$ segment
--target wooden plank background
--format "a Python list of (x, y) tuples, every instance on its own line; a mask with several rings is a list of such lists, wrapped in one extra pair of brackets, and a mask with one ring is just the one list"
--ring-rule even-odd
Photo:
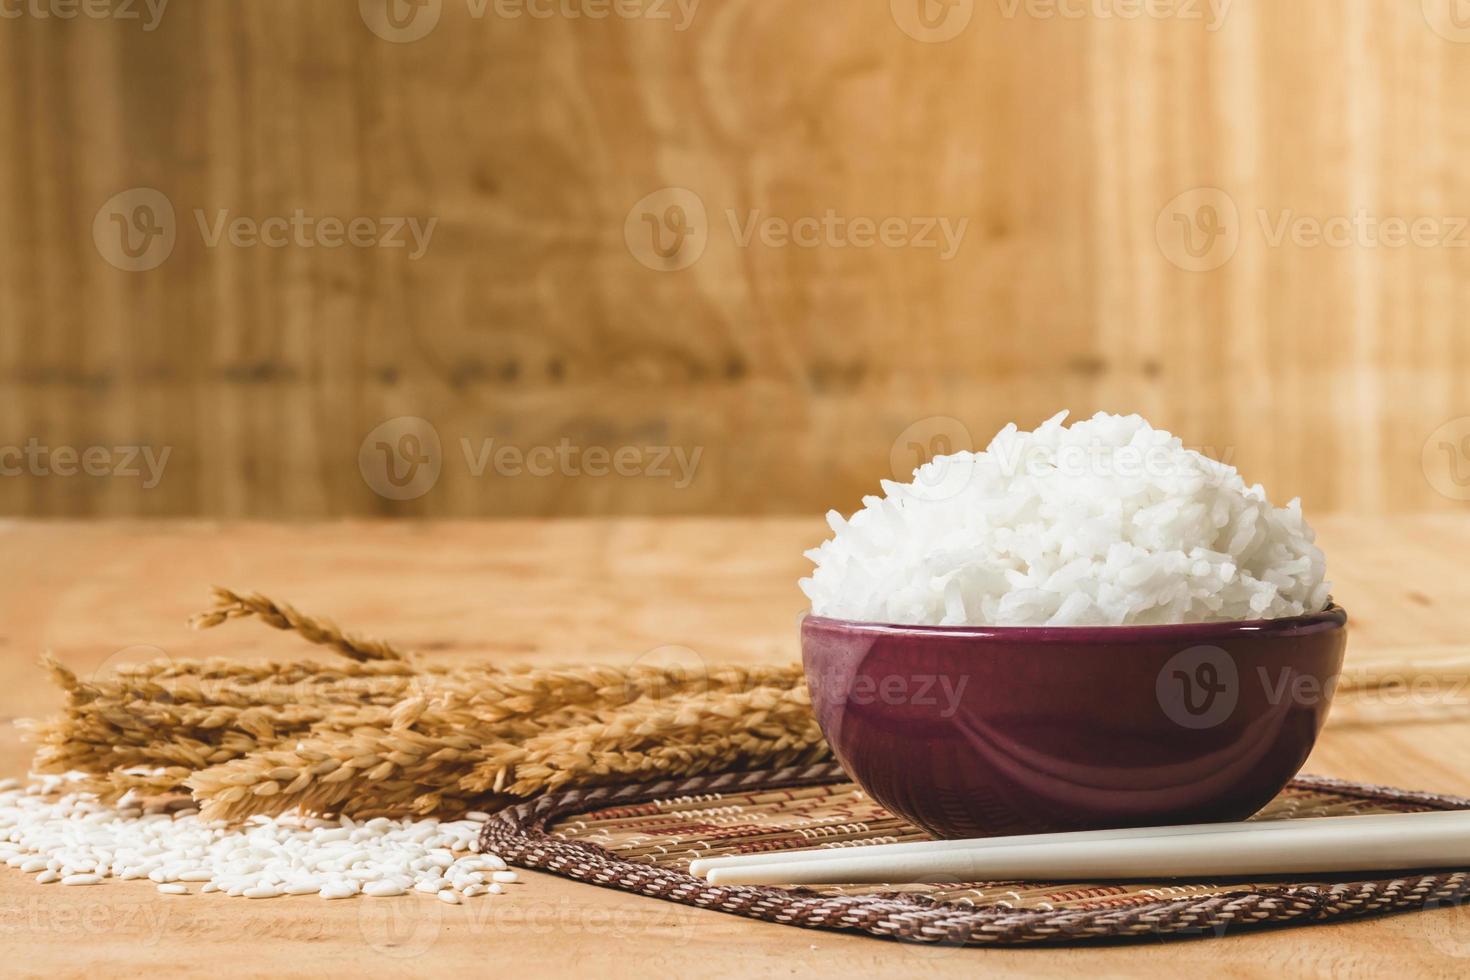
[[(0, 477), (0, 513), (247, 516), (775, 513), (851, 507), (917, 445), (982, 444), (1009, 419), (1031, 426), (1058, 409), (1141, 411), (1308, 508), (1376, 512), (1463, 508), (1470, 454), (1470, 338), (1467, 333), (1470, 191), (1470, 28), (1454, 18), (1456, 0), (955, 0), (618, 0), (316, 0), (174, 0), (156, 19), (145, 2), (25, 0), (0, 18), (0, 446), (168, 448), (163, 478), (21, 473)], [(291, 216), (438, 219), (426, 250), (209, 244), (197, 218)], [(702, 454), (690, 483), (652, 473), (649, 454), (636, 475), (475, 473), (463, 450), (495, 447), (673, 447)], [(811, 247), (738, 239), (753, 214), (791, 222), (827, 216), (968, 221), (957, 250), (856, 245), (832, 232)], [(370, 470), (375, 443), (409, 452), (401, 423), (368, 440), (381, 421), (425, 418), (440, 439), (437, 481), (413, 499), (388, 499)], [(157, 190), (173, 209), (173, 250), (155, 269), (123, 270), (112, 215), (146, 219), (133, 188)], [(1417, 242), (1394, 245), (1386, 225), (1316, 244), (1310, 225), (1362, 214), (1368, 221), (1424, 222)], [(682, 201), (691, 235), (662, 269), (644, 219), (675, 221)], [(1277, 239), (1281, 221), (1299, 218), (1307, 231)]]

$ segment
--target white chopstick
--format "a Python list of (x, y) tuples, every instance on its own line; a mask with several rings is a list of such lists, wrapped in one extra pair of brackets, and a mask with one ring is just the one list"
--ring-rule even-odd
[[(690, 863), (689, 873), (701, 878), (714, 869), (837, 860), (846, 861), (859, 857), (893, 856), (1027, 845), (1206, 835), (1237, 832), (1242, 829), (1284, 826), (1289, 820), (1211, 823), (1152, 827), (1139, 827), (952, 840), (931, 840), (875, 845), (848, 845), (818, 849), (735, 855), (698, 859)], [(1310, 818), (1319, 821), (1353, 821), (1355, 826), (1369, 826), (1377, 822), (1396, 820), (1404, 814), (1393, 813), (1316, 818)]]
[(710, 883), (727, 885), (952, 882), (986, 880), (1116, 880), (1198, 876), (1270, 875), (1470, 866), (1470, 811), (1430, 812), (1134, 829), (1125, 837), (1099, 837), (1111, 831), (958, 841), (945, 841), (835, 850), (797, 861), (795, 854), (762, 863), (727, 864), (707, 869)]

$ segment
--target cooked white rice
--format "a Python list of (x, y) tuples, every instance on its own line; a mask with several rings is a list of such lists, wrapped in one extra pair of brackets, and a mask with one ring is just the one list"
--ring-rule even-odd
[(834, 511), (827, 516), (834, 537), (807, 553), (817, 568), (801, 585), (817, 615), (853, 620), (913, 625), (1117, 625), (1272, 619), (1320, 611), (1328, 601), (1325, 559), (1296, 499), (1277, 509), (1259, 485), (1248, 487), (1234, 468), (1188, 449), (1169, 432), (1153, 429), (1142, 417), (1101, 414), (1066, 427), (1063, 412), (1030, 433), (1008, 425), (983, 452), (938, 457), (916, 471), (910, 484), (882, 481), (883, 497), (869, 496), (849, 521)]

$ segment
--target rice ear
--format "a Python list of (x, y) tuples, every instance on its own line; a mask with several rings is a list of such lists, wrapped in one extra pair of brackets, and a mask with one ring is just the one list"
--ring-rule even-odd
[(271, 600), (259, 594), (241, 595), (219, 586), (212, 588), (213, 608), (191, 618), (190, 625), (196, 629), (209, 629), (232, 619), (255, 617), (274, 628), (295, 632), (312, 643), (328, 646), (351, 659), (359, 661), (401, 661), (409, 659), (408, 654), (383, 641), (347, 635), (329, 621), (304, 615), (288, 605)]

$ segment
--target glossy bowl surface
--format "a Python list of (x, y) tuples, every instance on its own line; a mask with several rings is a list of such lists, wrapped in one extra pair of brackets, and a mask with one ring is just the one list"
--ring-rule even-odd
[(920, 627), (839, 621), (808, 615), (801, 624), (803, 661), (819, 724), (847, 772), (881, 804), (941, 838), (1244, 819), (1270, 801), (1304, 765), (1326, 718), (1345, 652), (1347, 614), (1335, 604), (1317, 615), (1270, 621), (1099, 628)]

